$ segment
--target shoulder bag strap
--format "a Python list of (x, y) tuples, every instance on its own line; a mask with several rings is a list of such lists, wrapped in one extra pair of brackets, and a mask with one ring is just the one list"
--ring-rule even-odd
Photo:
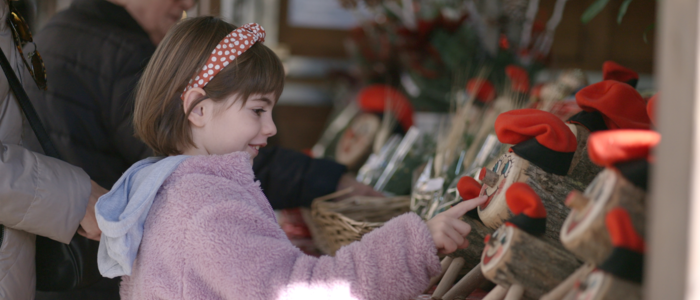
[(41, 145), (45, 155), (60, 159), (60, 156), (50, 139), (39, 118), (24, 89), (19, 81), (2, 49), (0, 47), (0, 64), (11, 88), (17, 99), (20, 107), (23, 111), (29, 123)]

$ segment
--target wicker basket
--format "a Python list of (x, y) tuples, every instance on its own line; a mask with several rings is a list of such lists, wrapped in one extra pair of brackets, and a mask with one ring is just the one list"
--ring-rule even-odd
[(332, 255), (341, 247), (361, 239), (363, 235), (381, 226), (387, 221), (394, 217), (409, 211), (410, 196), (390, 197), (385, 198), (379, 197), (355, 196), (340, 200), (332, 201), (350, 192), (349, 190), (344, 190), (314, 200), (310, 210), (302, 211), (304, 218), (308, 225), (316, 245), (324, 253)]

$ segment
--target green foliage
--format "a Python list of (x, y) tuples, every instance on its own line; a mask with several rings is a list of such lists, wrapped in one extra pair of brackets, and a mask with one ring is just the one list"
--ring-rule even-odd
[(582, 15), (581, 18), (582, 23), (586, 24), (605, 8), (606, 5), (608, 4), (609, 0), (597, 0), (591, 5), (590, 5)]
[(622, 19), (626, 13), (629, 6), (632, 1), (633, 0), (624, 0), (624, 1), (620, 7), (618, 14), (617, 21), (618, 24), (621, 24), (622, 20)]
[[(581, 22), (585, 24), (589, 22), (604, 9), (607, 4), (608, 4), (609, 0), (598, 0), (591, 4), (581, 16)], [(623, 18), (627, 12), (628, 8), (632, 1), (633, 0), (624, 0), (619, 9), (617, 19), (617, 23), (621, 24)]]

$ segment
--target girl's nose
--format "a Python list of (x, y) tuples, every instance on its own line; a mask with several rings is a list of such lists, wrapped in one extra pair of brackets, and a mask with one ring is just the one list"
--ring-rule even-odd
[(263, 124), (262, 131), (261, 133), (265, 136), (270, 137), (276, 135), (277, 131), (276, 124), (275, 126), (274, 122), (271, 117), (267, 118), (266, 118)]

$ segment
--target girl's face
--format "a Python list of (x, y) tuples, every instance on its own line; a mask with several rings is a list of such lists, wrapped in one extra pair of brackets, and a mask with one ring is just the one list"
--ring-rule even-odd
[(222, 102), (214, 103), (209, 99), (196, 106), (189, 118), (191, 123), (193, 138), (196, 148), (186, 150), (185, 154), (197, 155), (206, 154), (225, 154), (240, 151), (248, 152), (252, 159), (257, 156), (259, 149), (267, 144), (267, 139), (276, 134), (277, 130), (272, 118), (272, 112), (275, 96), (273, 92), (269, 94), (254, 94), (249, 97), (244, 105), (238, 95), (234, 95)]

